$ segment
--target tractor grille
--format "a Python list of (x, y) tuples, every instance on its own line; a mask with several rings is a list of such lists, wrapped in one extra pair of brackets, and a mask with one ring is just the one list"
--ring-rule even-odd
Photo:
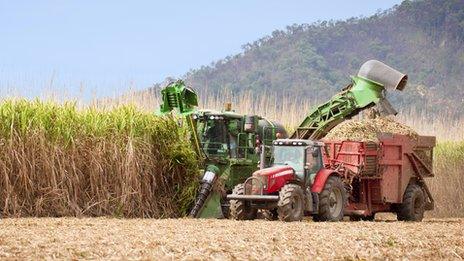
[(251, 194), (256, 195), (260, 195), (265, 188), (267, 184), (267, 176), (257, 176), (252, 179)]

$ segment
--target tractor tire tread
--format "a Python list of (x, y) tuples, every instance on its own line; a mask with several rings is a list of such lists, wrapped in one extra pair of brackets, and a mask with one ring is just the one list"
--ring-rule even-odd
[[(400, 221), (422, 221), (424, 216), (425, 208), (425, 196), (421, 187), (415, 183), (411, 183), (407, 187), (403, 197), (403, 203), (399, 205), (399, 208), (397, 214), (397, 219)], [(419, 213), (415, 213), (415, 203), (416, 197), (419, 197), (422, 202), (419, 208)]]
[[(301, 221), (303, 216), (304, 210), (304, 194), (303, 190), (300, 185), (294, 184), (287, 184), (280, 190), (279, 194), (279, 198), (277, 212), (279, 220), (288, 222), (295, 221)], [(298, 203), (301, 204), (299, 213), (294, 213), (292, 206), (292, 198), (295, 196), (299, 197), (301, 201)]]
[[(343, 209), (345, 208), (347, 201), (347, 197), (345, 188), (343, 183), (339, 176), (330, 176), (327, 180), (323, 190), (319, 196), (319, 213), (312, 219), (317, 222), (322, 221), (341, 221), (343, 218)], [(332, 190), (334, 186), (339, 188), (341, 190), (343, 202), (343, 206), (340, 215), (336, 216), (337, 217), (332, 217), (330, 213), (330, 195)]]
[[(250, 209), (245, 201), (235, 200), (230, 200), (229, 215), (230, 219), (241, 220), (252, 220), (256, 218), (257, 214), (257, 209)], [(235, 186), (233, 190), (233, 194), (242, 195), (246, 194), (245, 193), (245, 189), (243, 184), (239, 184)]]

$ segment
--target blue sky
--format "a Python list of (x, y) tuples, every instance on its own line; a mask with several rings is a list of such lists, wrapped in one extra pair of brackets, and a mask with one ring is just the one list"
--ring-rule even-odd
[(276, 29), (284, 29), (287, 25), (314, 22), (318, 20), (345, 19), (355, 16), (368, 16), (380, 9), (385, 10), (402, 1), (395, 0), (374, 1), (370, 0), (295, 1), (257, 0), (211, 1), (200, 0), (194, 1), (180, 0), (162, 1), (67, 1), (63, 0), (23, 1), (12, 1), (0, 0), (0, 95), (5, 95), (13, 88), (17, 93), (31, 97), (39, 96), (48, 90), (56, 89), (72, 95), (78, 93), (83, 89), (85, 96), (100, 96), (114, 95), (130, 88), (143, 89), (163, 80), (168, 76), (179, 77), (189, 70), (233, 54), (240, 52), (242, 45), (269, 34)]

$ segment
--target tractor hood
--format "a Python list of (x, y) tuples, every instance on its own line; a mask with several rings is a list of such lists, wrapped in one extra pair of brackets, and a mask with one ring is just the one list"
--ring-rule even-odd
[(258, 170), (254, 172), (253, 176), (269, 176), (278, 174), (279, 176), (282, 175), (294, 174), (294, 169), (291, 167), (287, 165), (282, 165), (280, 166), (276, 166)]
[[(256, 184), (252, 189), (255, 193), (259, 191), (263, 188), (264, 194), (270, 194), (278, 192), (287, 182), (295, 178), (295, 172), (293, 168), (287, 165), (281, 165), (259, 170), (253, 173), (253, 178), (256, 180), (260, 180), (261, 185)], [(261, 187), (262, 184), (264, 187)]]

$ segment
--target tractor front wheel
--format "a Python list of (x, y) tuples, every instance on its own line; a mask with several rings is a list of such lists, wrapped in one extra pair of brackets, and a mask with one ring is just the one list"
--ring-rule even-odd
[(403, 203), (399, 207), (397, 214), (397, 219), (400, 221), (422, 221), (424, 216), (425, 208), (425, 197), (422, 188), (418, 185), (413, 183), (408, 185), (404, 194), (403, 199)]
[(314, 221), (339, 221), (343, 219), (344, 213), (344, 209), (346, 205), (347, 197), (345, 188), (343, 183), (340, 177), (334, 176), (330, 176), (327, 180), (324, 187), (323, 191), (319, 194), (319, 213), (315, 216)]
[[(252, 220), (256, 218), (257, 214), (257, 209), (255, 209), (251, 208), (250, 203), (245, 201), (237, 200), (230, 200), (229, 215), (230, 219), (241, 220)], [(235, 186), (233, 190), (233, 194), (240, 195), (244, 195), (245, 193), (245, 189), (243, 184), (239, 184)]]
[(288, 222), (295, 221), (301, 221), (303, 216), (304, 210), (304, 194), (303, 190), (300, 185), (292, 184), (286, 184), (281, 190), (279, 194), (279, 198), (277, 211), (279, 220)]

